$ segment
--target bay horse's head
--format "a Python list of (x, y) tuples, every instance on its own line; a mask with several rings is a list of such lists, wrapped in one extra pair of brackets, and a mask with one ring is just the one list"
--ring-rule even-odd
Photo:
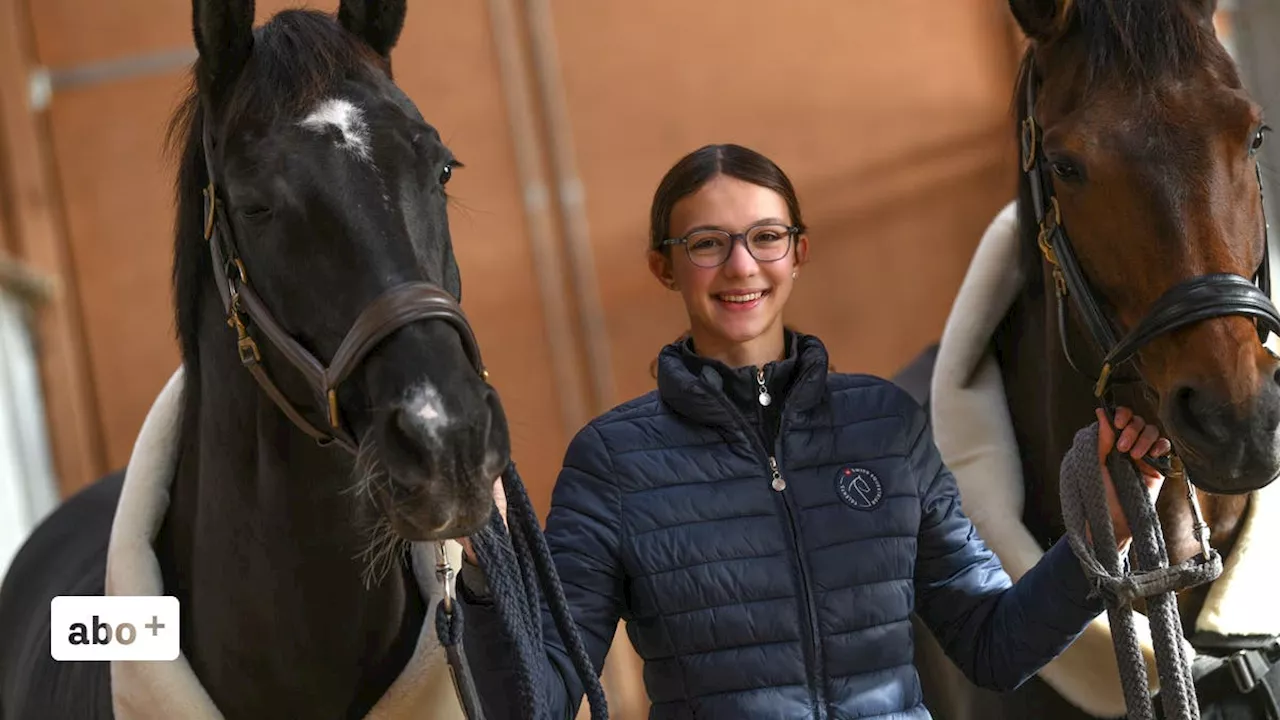
[[(448, 225), (446, 185), (459, 162), (391, 77), (389, 56), (405, 22), (406, 0), (343, 0), (336, 16), (300, 10), (283, 11), (255, 32), (252, 0), (194, 0), (195, 88), (174, 127), (186, 137), (178, 189), (181, 204), (175, 267), (178, 330), (189, 378), (200, 363), (228, 365), (225, 374), (252, 372), (287, 417), (364, 477), (364, 486), (393, 530), (406, 539), (421, 540), (470, 534), (490, 518), (492, 483), (509, 460), (507, 424), (496, 393), (486, 382), (470, 329), (457, 306), (462, 287)], [(290, 437), (264, 437), (259, 442), (289, 443)], [(209, 189), (217, 200), (208, 213)]]
[[(1276, 359), (1259, 341), (1267, 300), (1251, 288), (1254, 279), (1266, 285), (1266, 233), (1257, 156), (1266, 134), (1261, 108), (1246, 92), (1233, 62), (1215, 35), (1213, 0), (1009, 0), (1014, 15), (1030, 40), (1015, 102), (1019, 118), (1035, 118), (1020, 129), (1025, 152), (1019, 223), (1033, 235), (1056, 219), (1100, 312), (1093, 331), (1068, 333), (1077, 353), (1092, 345), (1096, 361), (1111, 348), (1098, 349), (1097, 336), (1112, 332), (1118, 341), (1156, 313), (1163, 317), (1149, 337), (1140, 332), (1133, 359), (1160, 419), (1197, 485), (1210, 492), (1238, 494), (1268, 485), (1280, 470), (1280, 389)], [(1214, 304), (1233, 296), (1255, 311), (1210, 313), (1205, 305), (1186, 304), (1193, 296)], [(1074, 303), (1077, 327), (1091, 330), (1087, 312)], [(1043, 212), (1034, 213), (1033, 190), (1041, 195)], [(1195, 288), (1208, 275), (1213, 282)]]

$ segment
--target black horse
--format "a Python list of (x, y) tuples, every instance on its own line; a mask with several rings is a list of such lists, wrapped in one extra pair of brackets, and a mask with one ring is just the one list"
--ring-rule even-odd
[[(413, 655), (428, 609), (406, 559), (410, 542), (471, 535), (491, 519), (493, 482), (510, 460), (506, 420), (494, 390), (485, 382), (469, 329), (456, 305), (462, 290), (447, 221), (446, 183), (460, 164), (392, 78), (389, 57), (404, 24), (405, 0), (343, 0), (336, 15), (286, 10), (255, 31), (252, 0), (195, 0), (193, 15), (198, 58), (191, 93), (174, 120), (171, 138), (180, 145), (173, 281), (183, 380), (167, 509), (153, 543), (165, 591), (181, 602), (181, 651), (211, 700), (226, 718), (346, 718), (363, 716), (377, 703)], [(54, 662), (50, 656), (50, 600), (57, 595), (103, 595), (109, 539), (124, 475), (117, 472), (76, 495), (39, 526), (16, 557), (0, 591), (0, 719), (111, 718), (112, 674), (108, 663)]]
[[(920, 399), (936, 404), (935, 421), (948, 412), (929, 391), (950, 382), (949, 407), (960, 407), (952, 398), (998, 386), (1005, 394), (982, 414), (1006, 412), (1010, 453), (1023, 481), (1014, 498), (996, 504), (960, 479), (967, 511), (1006, 563), (1026, 566), (1028, 555), (1051, 545), (1065, 533), (1057, 472), (1076, 431), (1094, 421), (1095, 393), (1115, 386), (1114, 399), (1159, 424), (1186, 465), (1215, 547), (1232, 567), (1234, 549), (1251, 521), (1257, 525), (1258, 495), (1280, 473), (1280, 362), (1259, 340), (1275, 323), (1269, 292), (1267, 237), (1256, 152), (1266, 138), (1261, 109), (1247, 96), (1234, 63), (1214, 33), (1214, 0), (1009, 0), (1013, 14), (1030, 41), (1014, 94), (1016, 121), (1011, 147), (1020, 150), (1017, 206), (993, 223), (957, 302), (941, 347), (924, 354), (897, 379)], [(929, 706), (941, 718), (1084, 718), (1116, 715), (1119, 686), (1107, 630), (1095, 626), (1047, 670), (1015, 693), (996, 697), (963, 681), (925, 638), (918, 658)], [(1230, 664), (1206, 662), (1196, 688), (1207, 718), (1262, 717), (1266, 686), (1280, 693), (1279, 643), (1269, 633), (1206, 632), (1198, 622), (1211, 589), (1206, 587), (1183, 593), (1178, 601), (1186, 635), (1203, 658), (1232, 656), (1249, 672), (1237, 679)], [(1171, 476), (1156, 506), (1172, 564), (1200, 554), (1185, 481)], [(942, 369), (964, 343), (983, 344), (985, 358), (932, 373), (935, 351)], [(982, 441), (954, 446), (947, 463), (970, 464)], [(1003, 298), (993, 317), (981, 317), (967, 297)], [(1131, 362), (1109, 352), (1139, 326)], [(1249, 553), (1275, 556), (1280, 548), (1254, 542)], [(1237, 615), (1215, 623), (1240, 628), (1250, 621)], [(1021, 508), (1021, 517), (995, 517), (1003, 510)], [(1264, 563), (1247, 571), (1255, 577), (1270, 572)], [(1264, 628), (1277, 626), (1257, 604)], [(961, 423), (990, 424), (990, 417), (970, 417)], [(963, 337), (976, 327), (989, 333), (978, 338)]]

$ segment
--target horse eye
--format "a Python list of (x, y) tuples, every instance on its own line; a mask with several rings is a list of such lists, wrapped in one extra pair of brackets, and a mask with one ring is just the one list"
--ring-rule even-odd
[(1075, 180), (1079, 178), (1080, 174), (1078, 168), (1072, 163), (1065, 161), (1055, 161), (1051, 163), (1051, 169), (1055, 175), (1064, 180)]
[(242, 210), (241, 214), (245, 219), (253, 221), (261, 221), (270, 215), (271, 211), (269, 207), (261, 206), (250, 206)]
[(447, 184), (451, 178), (453, 173), (453, 163), (448, 163), (443, 168), (439, 180), (440, 184), (443, 186)]
[(1251, 153), (1255, 153), (1261, 149), (1265, 142), (1266, 133), (1272, 129), (1268, 126), (1264, 126), (1258, 130), (1253, 139), (1251, 145)]

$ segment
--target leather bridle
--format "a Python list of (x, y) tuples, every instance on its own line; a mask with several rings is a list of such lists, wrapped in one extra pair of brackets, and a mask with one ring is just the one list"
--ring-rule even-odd
[[(1042, 132), (1035, 118), (1036, 77), (1032, 66), (1026, 76), (1025, 112), (1020, 135), (1022, 169), (1028, 180), (1038, 231), (1038, 245), (1044, 258), (1052, 268), (1056, 292), (1059, 332), (1063, 352), (1072, 368), (1094, 382), (1094, 397), (1106, 404), (1115, 369), (1132, 360), (1139, 351), (1156, 337), (1210, 318), (1238, 315), (1255, 319), (1260, 342), (1265, 343), (1269, 332), (1280, 333), (1280, 314), (1270, 298), (1269, 253), (1265, 216), (1263, 259), (1253, 279), (1234, 274), (1218, 273), (1190, 278), (1169, 289), (1155, 302), (1142, 320), (1117, 340), (1113, 325), (1098, 303), (1076, 257), (1064, 226), (1052, 183), (1041, 168), (1047, 161), (1043, 153)], [(1100, 372), (1096, 375), (1084, 372), (1074, 358), (1067, 339), (1066, 316), (1068, 300), (1073, 302), (1080, 319), (1103, 356)], [(1262, 189), (1261, 175), (1258, 169), (1259, 193)]]
[[(488, 380), (475, 336), (457, 300), (439, 285), (423, 281), (403, 283), (387, 290), (363, 309), (348, 332), (327, 367), (282, 328), (249, 283), (247, 270), (238, 252), (233, 230), (225, 211), (226, 203), (219, 199), (214, 145), (211, 133), (212, 113), (205, 109), (203, 125), (204, 153), (209, 182), (204, 191), (204, 236), (211, 252), (215, 282), (227, 316), (227, 324), (236, 331), (238, 352), (242, 364), (291, 422), (322, 446), (336, 445), (354, 455), (359, 447), (343, 418), (337, 395), (339, 387), (382, 340), (405, 325), (422, 321), (445, 321), (455, 328), (473, 368), (482, 379)], [(255, 332), (260, 332), (303, 377), (326, 416), (324, 425), (313, 423), (282, 392), (265, 369)]]
[[(1280, 333), (1280, 314), (1270, 298), (1268, 230), (1264, 216), (1264, 248), (1261, 264), (1252, 280), (1236, 274), (1218, 273), (1192, 277), (1172, 287), (1157, 299), (1143, 319), (1118, 339), (1114, 327), (1098, 303), (1076, 257), (1066, 231), (1050, 178), (1044, 172), (1043, 133), (1035, 118), (1036, 80), (1034, 63), (1027, 68), (1024, 114), (1020, 129), (1021, 167), (1027, 178), (1038, 229), (1038, 247), (1053, 273), (1058, 327), (1062, 351), (1073, 369), (1094, 383), (1094, 396), (1110, 421), (1115, 422), (1111, 388), (1120, 381), (1114, 377), (1115, 369), (1133, 360), (1137, 353), (1155, 338), (1206, 319), (1235, 315), (1254, 319), (1260, 342), (1265, 343), (1270, 332)], [(1145, 462), (1168, 476), (1181, 476), (1186, 480), (1187, 498), (1195, 518), (1195, 533), (1205, 559), (1211, 555), (1208, 524), (1204, 522), (1193, 488), (1194, 483), (1174, 447), (1167, 456), (1143, 458)], [(1078, 315), (1104, 359), (1097, 376), (1082, 370), (1072, 354), (1068, 339), (1067, 316), (1069, 302), (1073, 303)], [(1259, 168), (1258, 181), (1260, 195), (1262, 182)], [(1124, 382), (1137, 382), (1136, 376)]]

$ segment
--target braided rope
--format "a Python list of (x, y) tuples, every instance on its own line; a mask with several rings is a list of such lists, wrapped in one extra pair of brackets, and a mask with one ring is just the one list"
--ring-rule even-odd
[[(573, 619), (538, 518), (513, 462), (502, 476), (503, 487), (508, 501), (507, 524), (495, 509), (487, 526), (471, 539), (480, 566), (484, 572), (505, 637), (514, 648), (517, 692), (522, 718), (548, 718), (548, 700), (533, 671), (545, 656), (542, 628), (541, 597), (546, 596), (556, 627), (570, 654), (574, 667), (582, 681), (592, 720), (608, 720), (605, 693)], [(451, 617), (441, 603), (437, 611), (437, 633), (443, 645), (449, 647), (461, 643), (461, 606), (456, 604)]]
[[(1131, 551), (1133, 572), (1124, 569), (1111, 522), (1102, 475), (1097, 461), (1098, 427), (1096, 422), (1078, 432), (1060, 467), (1060, 492), (1068, 540), (1096, 594), (1102, 597), (1108, 610), (1128, 715), (1131, 720), (1155, 720), (1147, 678), (1147, 669), (1134, 622), (1132, 607), (1135, 598), (1148, 598), (1148, 616), (1152, 629), (1163, 714), (1169, 720), (1199, 720), (1200, 716), (1188, 652), (1182, 633), (1175, 592), (1215, 580), (1222, 573), (1222, 559), (1211, 547), (1207, 555), (1170, 567), (1158, 516), (1132, 463), (1123, 454), (1113, 451), (1106, 464), (1133, 536)], [(1092, 548), (1087, 540), (1086, 523), (1093, 536)]]

